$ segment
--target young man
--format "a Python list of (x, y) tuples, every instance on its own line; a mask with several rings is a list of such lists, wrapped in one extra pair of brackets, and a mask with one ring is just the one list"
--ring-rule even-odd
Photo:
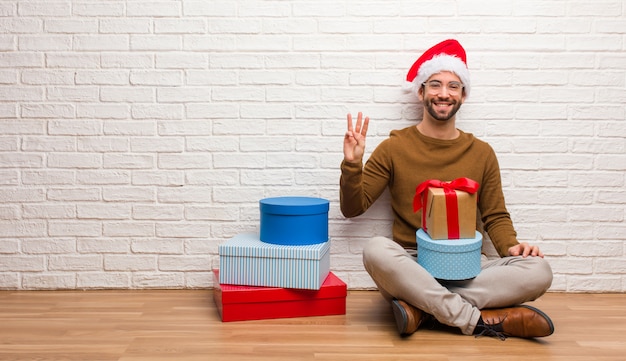
[[(362, 164), (369, 118), (359, 113), (354, 126), (351, 114), (347, 116), (347, 131), (344, 138), (344, 159), (341, 165), (340, 194), (341, 210), (345, 217), (355, 217), (365, 212), (388, 186), (391, 196), (391, 205), (394, 216), (392, 232), (393, 240), (383, 237), (374, 237), (365, 246), (363, 252), (364, 266), (385, 298), (390, 301), (400, 334), (405, 336), (414, 333), (425, 319), (433, 317), (441, 323), (459, 328), (463, 334), (496, 336), (502, 339), (508, 336), (528, 338), (548, 336), (554, 332), (553, 323), (548, 316), (536, 308), (522, 304), (536, 299), (547, 291), (552, 281), (552, 271), (539, 248), (517, 240), (510, 216), (505, 206), (498, 163), (493, 149), (486, 143), (456, 128), (455, 121), (457, 112), (470, 92), (470, 83), (465, 51), (456, 40), (447, 40), (432, 47), (419, 58), (408, 72), (407, 78), (424, 107), (423, 119), (417, 125), (394, 131), (373, 151), (366, 164)], [(480, 274), (471, 280), (459, 281), (436, 280), (416, 262), (416, 230), (421, 227), (421, 214), (413, 212), (412, 202), (417, 185), (428, 179), (449, 181), (465, 176), (479, 183), (478, 199), (479, 229), (484, 227), (501, 258), (493, 260), (482, 257)]]

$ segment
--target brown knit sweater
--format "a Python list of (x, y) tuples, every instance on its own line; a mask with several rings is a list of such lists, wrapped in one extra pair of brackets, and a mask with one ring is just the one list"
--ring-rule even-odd
[[(506, 208), (502, 189), (499, 165), (493, 149), (486, 143), (476, 138), (472, 134), (461, 132), (459, 137), (453, 140), (441, 140), (424, 136), (414, 125), (401, 130), (394, 130), (371, 154), (364, 167), (361, 163), (341, 163), (340, 193), (341, 211), (348, 218), (360, 215), (366, 211), (389, 186), (394, 221), (392, 230), (394, 240), (406, 248), (416, 249), (416, 230), (421, 227), (421, 212), (413, 213), (412, 203), (417, 185), (428, 179), (450, 181), (463, 176), (477, 181), (480, 185), (478, 193), (478, 210), (483, 224), (500, 256), (507, 256), (509, 247), (518, 244), (510, 216)], [(479, 224), (477, 219), (477, 229), (483, 229)]]

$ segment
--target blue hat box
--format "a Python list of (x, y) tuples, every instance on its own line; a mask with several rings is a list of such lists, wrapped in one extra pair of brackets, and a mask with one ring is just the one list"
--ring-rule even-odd
[(417, 262), (431, 274), (434, 278), (444, 280), (464, 280), (476, 277), (481, 272), (481, 260), (482, 234), (476, 230), (475, 234), (475, 238), (457, 239), (451, 240), (433, 240), (421, 227), (416, 233), (418, 253)]
[(308, 245), (321, 243), (329, 241), (328, 230), (328, 221), (329, 201), (322, 198), (288, 196), (260, 199), (260, 241), (280, 245)]

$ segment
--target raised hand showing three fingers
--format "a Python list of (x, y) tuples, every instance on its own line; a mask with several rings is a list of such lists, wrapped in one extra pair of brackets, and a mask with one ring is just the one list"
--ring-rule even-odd
[(359, 112), (357, 118), (356, 124), (353, 128), (353, 122), (351, 113), (347, 114), (347, 131), (344, 138), (344, 145), (343, 149), (344, 155), (344, 159), (346, 162), (355, 163), (361, 161), (364, 153), (367, 133), (369, 122), (369, 117), (363, 118), (362, 112)]

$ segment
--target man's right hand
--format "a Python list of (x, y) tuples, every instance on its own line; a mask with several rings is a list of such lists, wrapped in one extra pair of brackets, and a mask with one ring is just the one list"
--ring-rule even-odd
[(364, 152), (369, 121), (369, 117), (364, 118), (361, 112), (359, 112), (357, 118), (356, 126), (353, 127), (352, 115), (347, 113), (347, 131), (344, 138), (344, 144), (343, 148), (344, 156), (344, 161), (351, 163), (356, 163), (361, 162)]

